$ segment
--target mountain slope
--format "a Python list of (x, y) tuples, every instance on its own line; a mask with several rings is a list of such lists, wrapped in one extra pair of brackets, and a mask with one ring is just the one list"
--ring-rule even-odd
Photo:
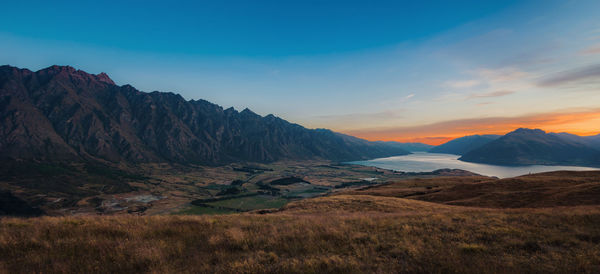
[(472, 150), (482, 146), (500, 137), (500, 135), (472, 135), (455, 139), (441, 145), (432, 148), (429, 152), (434, 153), (442, 153), (459, 155), (463, 155), (467, 153)]
[(532, 165), (536, 164), (545, 165), (571, 165), (594, 166), (600, 166), (600, 152), (580, 142), (571, 140), (554, 134), (548, 134), (541, 130), (537, 129), (526, 129), (520, 128), (506, 135), (483, 146), (473, 150), (462, 156), (459, 160), (470, 162), (504, 165)]
[(406, 143), (391, 141), (380, 141), (376, 142), (379, 143), (402, 149), (411, 152), (424, 152), (428, 151), (434, 147), (433, 145), (430, 145), (422, 143)]
[(118, 86), (105, 74), (94, 75), (66, 66), (54, 66), (35, 72), (8, 66), (0, 66), (0, 154), (3, 159), (19, 159), (41, 161), (82, 161), (95, 160), (109, 162), (168, 162), (206, 164), (218, 164), (239, 161), (265, 162), (288, 159), (325, 159), (339, 161), (354, 160), (408, 154), (405, 150), (384, 144), (370, 142), (323, 129), (311, 130), (270, 115), (263, 117), (247, 109), (239, 112), (231, 108), (227, 109), (203, 100), (187, 101), (178, 94), (158, 92), (144, 93), (128, 85)]
[(600, 135), (588, 136), (580, 136), (568, 133), (562, 132), (564, 133), (548, 133), (554, 135), (555, 135), (564, 139), (568, 140), (572, 142), (577, 142), (591, 147), (597, 150), (600, 150)]
[(588, 145), (598, 150), (600, 150), (600, 134), (596, 135), (590, 136), (588, 136), (583, 137), (586, 141)]

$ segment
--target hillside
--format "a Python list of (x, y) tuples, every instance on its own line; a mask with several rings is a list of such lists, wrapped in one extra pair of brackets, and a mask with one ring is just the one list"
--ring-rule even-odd
[(474, 149), (478, 148), (500, 137), (500, 135), (472, 135), (455, 139), (448, 142), (432, 148), (428, 152), (435, 153), (442, 153), (459, 155), (463, 155)]
[(587, 144), (594, 148), (598, 150), (600, 150), (600, 134), (596, 135), (590, 136), (586, 136), (584, 137), (586, 140)]
[(522, 128), (514, 131), (471, 151), (463, 155), (459, 160), (470, 162), (501, 165), (569, 165), (592, 166), (600, 166), (600, 151), (594, 149), (584, 143), (553, 134), (549, 134), (539, 129), (526, 129)]
[(574, 134), (566, 133), (562, 132), (564, 133), (548, 133), (554, 135), (567, 140), (571, 142), (575, 142), (587, 145), (588, 146), (597, 150), (600, 150), (600, 135), (586, 136), (579, 136)]
[(568, 206), (579, 206), (600, 205), (600, 171), (577, 172), (573, 171), (556, 171), (502, 179), (472, 176), (466, 177), (442, 177), (426, 179), (418, 179), (402, 180), (388, 184), (380, 185), (357, 190), (342, 192), (343, 195), (365, 195), (414, 199), (441, 204), (493, 208), (530, 208)]
[(429, 144), (411, 142), (405, 143), (401, 142), (389, 141), (378, 141), (377, 143), (385, 144), (394, 147), (402, 149), (411, 152), (424, 152), (428, 151), (434, 147), (433, 145), (427, 145)]
[(8, 66), (0, 66), (0, 154), (3, 160), (32, 160), (41, 162), (76, 161), (127, 162), (131, 163), (168, 162), (215, 165), (240, 161), (267, 162), (289, 159), (324, 159), (336, 161), (356, 160), (407, 154), (405, 150), (384, 144), (371, 142), (323, 129), (308, 129), (271, 115), (263, 117), (247, 109), (239, 112), (231, 108), (227, 109), (203, 100), (187, 101), (178, 94), (160, 92), (142, 93), (129, 85), (117, 86), (105, 73), (94, 75), (66, 66), (54, 66), (35, 72)]

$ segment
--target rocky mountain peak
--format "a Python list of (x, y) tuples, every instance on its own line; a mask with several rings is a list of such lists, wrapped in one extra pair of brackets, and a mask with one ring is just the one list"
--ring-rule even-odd
[(114, 85), (116, 84), (114, 82), (106, 73), (102, 72), (101, 73), (96, 75), (96, 77), (98, 80), (99, 81)]
[[(311, 130), (272, 116), (263, 117), (246, 108), (239, 113), (232, 108), (224, 110), (219, 106), (203, 100), (189, 101), (174, 93), (156, 92), (142, 92), (129, 85), (118, 86), (104, 73), (92, 74), (67, 66), (53, 66), (35, 72), (11, 67), (0, 69), (0, 102), (6, 105), (0, 109), (0, 117), (7, 117), (0, 125), (0, 157), (16, 160), (63, 161), (75, 162), (79, 161), (140, 162), (170, 162), (214, 165), (239, 161), (266, 162), (289, 159), (324, 159), (343, 161), (373, 158), (407, 154), (404, 150), (355, 138), (333, 134), (324, 134), (318, 130)], [(28, 113), (24, 117), (17, 113)], [(28, 72), (30, 77), (22, 77)]]

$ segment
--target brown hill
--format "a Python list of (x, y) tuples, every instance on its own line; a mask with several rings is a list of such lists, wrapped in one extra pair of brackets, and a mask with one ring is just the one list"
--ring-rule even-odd
[(368, 195), (336, 195), (332, 196), (301, 200), (293, 202), (285, 206), (280, 210), (284, 213), (303, 214), (321, 214), (325, 212), (331, 214), (358, 213), (362, 214), (383, 213), (397, 213), (412, 214), (417, 212), (421, 213), (428, 212), (438, 212), (453, 210), (449, 206), (428, 202), (406, 199), (402, 199), (391, 197), (383, 197)]
[(400, 181), (390, 184), (372, 187), (345, 193), (359, 195), (370, 195), (407, 198), (451, 205), (498, 208), (554, 207), (559, 206), (600, 205), (600, 171), (579, 172), (571, 171), (557, 171), (503, 179), (497, 179), (482, 177), (445, 177), (426, 179), (417, 179)]

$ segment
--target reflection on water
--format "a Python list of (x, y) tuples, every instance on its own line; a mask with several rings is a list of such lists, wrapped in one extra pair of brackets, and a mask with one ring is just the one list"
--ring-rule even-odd
[(571, 166), (544, 166), (540, 165), (524, 166), (500, 166), (465, 162), (457, 160), (460, 156), (457, 155), (419, 152), (408, 155), (382, 158), (365, 161), (357, 161), (349, 163), (369, 166), (373, 166), (385, 169), (408, 172), (428, 172), (444, 168), (457, 169), (461, 169), (488, 176), (495, 176), (501, 178), (511, 177), (534, 173), (562, 170), (573, 170), (577, 171), (588, 170), (598, 170), (598, 168)]

